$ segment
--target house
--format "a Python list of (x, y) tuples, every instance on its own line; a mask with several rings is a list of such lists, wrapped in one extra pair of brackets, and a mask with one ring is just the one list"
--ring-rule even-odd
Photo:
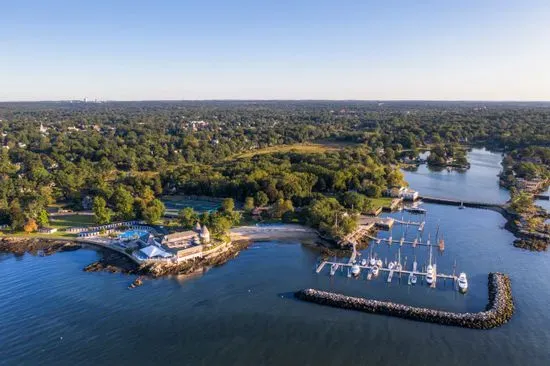
[(168, 248), (175, 248), (186, 247), (191, 246), (199, 242), (199, 234), (193, 230), (181, 232), (165, 235), (162, 239), (162, 245)]
[(416, 191), (409, 188), (406, 189), (404, 189), (401, 193), (401, 197), (405, 200), (414, 201), (419, 198), (419, 193)]
[(57, 232), (57, 228), (45, 227), (41, 227), (43, 228), (39, 228), (38, 231), (39, 233), (48, 234), (52, 234), (56, 232)]
[(420, 196), (418, 192), (412, 189), (404, 187), (392, 187), (388, 189), (383, 193), (387, 196), (395, 198), (401, 198), (405, 200), (409, 200), (412, 201), (416, 200)]

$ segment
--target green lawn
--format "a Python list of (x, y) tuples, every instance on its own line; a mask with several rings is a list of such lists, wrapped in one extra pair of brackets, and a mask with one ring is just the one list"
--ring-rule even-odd
[(389, 207), (391, 203), (392, 199), (391, 197), (381, 197), (379, 198), (369, 198), (369, 199), (373, 204), (375, 210), (379, 208), (380, 207)]
[(70, 215), (58, 216), (50, 218), (50, 226), (60, 229), (65, 229), (69, 227), (80, 226), (89, 226), (95, 224), (93, 215), (81, 215), (74, 214)]

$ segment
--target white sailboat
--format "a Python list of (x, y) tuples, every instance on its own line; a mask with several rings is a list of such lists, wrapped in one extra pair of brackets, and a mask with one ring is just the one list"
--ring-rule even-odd
[(434, 281), (434, 272), (432, 264), (432, 249), (430, 243), (430, 234), (428, 237), (427, 244), (429, 248), (429, 263), (427, 267), (426, 274), (426, 281), (430, 286)]

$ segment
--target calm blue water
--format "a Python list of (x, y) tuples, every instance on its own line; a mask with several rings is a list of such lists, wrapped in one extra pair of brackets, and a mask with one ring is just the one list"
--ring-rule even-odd
[[(443, 256), (435, 255), (439, 271), (450, 272), (456, 260), (457, 271), (467, 271), (471, 288), (466, 295), (460, 295), (449, 285), (440, 284), (436, 290), (422, 286), (410, 287), (395, 280), (390, 285), (381, 280), (349, 279), (342, 272), (331, 278), (326, 271), (318, 275), (313, 271), (318, 258), (317, 252), (296, 243), (263, 242), (254, 244), (235, 259), (202, 275), (189, 278), (168, 278), (146, 281), (142, 287), (132, 290), (126, 288), (135, 277), (118, 274), (82, 272), (82, 268), (99, 257), (94, 250), (60, 253), (47, 257), (0, 255), (0, 364), (13, 365), (181, 364), (188, 365), (469, 365), (547, 365), (550, 358), (550, 313), (548, 307), (550, 288), (550, 259), (548, 253), (532, 253), (512, 247), (513, 236), (502, 228), (505, 220), (496, 212), (425, 204), (428, 211), (428, 222), (425, 232), (434, 235), (438, 224), (446, 242), (446, 250)], [(510, 273), (517, 310), (511, 321), (503, 327), (488, 331), (454, 328), (326, 307), (294, 300), (289, 293), (303, 287), (312, 287), (350, 294), (457, 311), (480, 311), (487, 302), (486, 278), (489, 270)], [(403, 250), (402, 255), (410, 260), (415, 254), (419, 262), (426, 261), (426, 249), (418, 247), (414, 253), (411, 248)], [(397, 247), (380, 244), (374, 249), (382, 258), (395, 256)], [(402, 228), (396, 227), (392, 232), (393, 237), (400, 237)], [(407, 237), (414, 237), (414, 229), (408, 228)]]
[(405, 178), (411, 187), (419, 191), (421, 195), (431, 196), (443, 198), (453, 198), (474, 201), (480, 201), (492, 203), (505, 203), (509, 198), (509, 193), (506, 189), (499, 187), (497, 174), (499, 174), (502, 168), (500, 164), (502, 158), (501, 154), (490, 152), (484, 149), (474, 149), (468, 153), (468, 159), (471, 165), (470, 169), (464, 171), (450, 170), (432, 170), (425, 164), (420, 166), (416, 172), (404, 171)]

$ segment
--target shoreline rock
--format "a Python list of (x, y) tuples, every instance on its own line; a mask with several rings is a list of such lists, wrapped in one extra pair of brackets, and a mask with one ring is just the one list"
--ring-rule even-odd
[(514, 311), (514, 305), (512, 296), (510, 279), (507, 275), (500, 273), (489, 273), (488, 280), (489, 301), (485, 311), (474, 313), (459, 313), (411, 306), (389, 302), (354, 297), (311, 289), (304, 289), (296, 292), (295, 296), (301, 300), (329, 306), (397, 317), (413, 320), (476, 329), (489, 329), (501, 326), (510, 320)]

